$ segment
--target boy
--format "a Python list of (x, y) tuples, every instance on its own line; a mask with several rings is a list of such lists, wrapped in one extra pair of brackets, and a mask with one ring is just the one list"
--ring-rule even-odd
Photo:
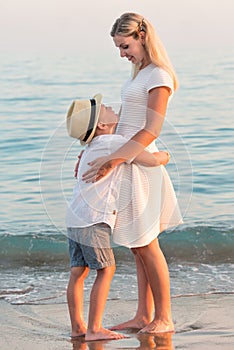
[[(69, 204), (67, 212), (67, 228), (69, 243), (69, 249), (71, 265), (71, 272), (67, 292), (67, 297), (72, 329), (71, 337), (75, 337), (85, 335), (85, 340), (89, 341), (105, 339), (119, 339), (125, 336), (102, 327), (102, 318), (110, 286), (115, 270), (115, 261), (110, 240), (111, 232), (114, 227), (118, 210), (118, 195), (121, 182), (124, 178), (124, 169), (130, 164), (123, 164), (115, 169), (107, 176), (95, 183), (85, 183), (82, 179), (82, 174), (87, 170), (89, 162), (98, 157), (110, 154), (125, 143), (126, 139), (119, 135), (113, 134), (118, 121), (118, 117), (111, 108), (101, 104), (102, 97), (99, 93), (90, 100), (80, 100), (74, 101), (69, 109), (67, 117), (67, 127), (69, 135), (80, 140), (81, 144), (86, 146), (81, 158), (79, 166), (78, 180), (73, 192), (73, 196)], [(88, 324), (87, 328), (83, 318), (83, 293), (84, 281), (90, 269), (94, 269), (98, 272), (91, 291)], [(153, 155), (145, 150), (133, 161), (146, 166), (157, 166), (168, 163), (169, 157), (167, 152), (158, 152)]]

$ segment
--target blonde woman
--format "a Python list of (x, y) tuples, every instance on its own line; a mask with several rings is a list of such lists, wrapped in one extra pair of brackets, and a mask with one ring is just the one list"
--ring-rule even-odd
[[(134, 13), (125, 13), (113, 23), (111, 33), (115, 46), (119, 49), (121, 57), (127, 58), (133, 65), (133, 74), (123, 87), (121, 95), (122, 100), (119, 124), (116, 132), (126, 137), (128, 141), (115, 152), (109, 156), (98, 158), (89, 164), (90, 168), (83, 176), (83, 180), (87, 182), (98, 181), (120, 164), (133, 159), (145, 149), (151, 152), (157, 151), (155, 141), (160, 134), (167, 108), (168, 102), (171, 98), (178, 85), (176, 76), (165, 50), (152, 25), (141, 15)], [(124, 210), (124, 215), (118, 214), (119, 218), (113, 238), (115, 242), (130, 248), (134, 254), (137, 268), (138, 286), (138, 307), (135, 318), (111, 328), (118, 330), (129, 328), (136, 328), (141, 333), (152, 333), (175, 332), (171, 312), (169, 273), (167, 263), (159, 245), (157, 237), (165, 228), (180, 224), (182, 220), (173, 188), (165, 168), (161, 166), (146, 171), (145, 179), (136, 176), (137, 168), (133, 166), (131, 172), (131, 186), (126, 187), (122, 197), (126, 196), (126, 190), (132, 191), (130, 202)], [(134, 188), (138, 188), (138, 198), (134, 198)], [(139, 188), (143, 190), (139, 199)], [(145, 190), (147, 186), (151, 187)]]

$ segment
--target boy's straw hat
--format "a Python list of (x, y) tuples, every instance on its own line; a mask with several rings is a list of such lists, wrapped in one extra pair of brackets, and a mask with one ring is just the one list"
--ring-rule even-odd
[(71, 105), (68, 111), (67, 116), (67, 128), (68, 134), (72, 137), (79, 139), (82, 145), (89, 143), (92, 139), (95, 133), (96, 127), (97, 127), (100, 110), (102, 98), (102, 94), (96, 94), (92, 99), (88, 100), (74, 100)]

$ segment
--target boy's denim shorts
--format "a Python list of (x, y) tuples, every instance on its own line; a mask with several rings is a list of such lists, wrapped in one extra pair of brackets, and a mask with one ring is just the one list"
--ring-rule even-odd
[(96, 269), (96, 270), (115, 265), (115, 260), (110, 240), (111, 230), (110, 226), (104, 223), (101, 223), (86, 227), (72, 228), (67, 228), (68, 240), (69, 244), (70, 264), (71, 267), (88, 267), (91, 269)]

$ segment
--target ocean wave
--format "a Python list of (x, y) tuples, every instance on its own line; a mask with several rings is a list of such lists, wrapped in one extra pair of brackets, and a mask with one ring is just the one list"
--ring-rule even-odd
[(0, 290), (0, 299), (4, 299), (9, 295), (16, 295), (16, 296), (20, 295), (24, 295), (28, 293), (29, 293), (34, 290), (34, 287), (32, 286), (28, 286), (30, 287), (22, 288), (12, 288)]
[[(234, 229), (232, 226), (214, 225), (205, 225), (198, 224), (191, 226), (182, 226), (170, 232), (165, 232), (159, 236), (159, 240), (168, 262), (177, 262), (214, 263), (232, 263), (234, 260)], [(3, 227), (0, 231), (0, 260), (2, 266), (16, 265), (30, 265), (35, 266), (43, 264), (54, 264), (68, 262), (68, 252), (67, 237), (62, 234), (57, 234), (53, 227), (31, 227), (23, 230), (19, 228), (19, 232), (8, 232)], [(114, 247), (116, 258), (124, 261), (128, 261), (131, 254), (127, 248), (121, 247)]]
[(216, 225), (200, 224), (198, 223), (191, 226), (185, 226), (167, 234), (161, 236), (161, 245), (170, 261), (177, 261), (211, 263), (226, 263), (224, 262), (233, 263), (234, 261), (234, 228), (232, 224), (228, 225), (224, 225), (223, 223), (217, 223)]

